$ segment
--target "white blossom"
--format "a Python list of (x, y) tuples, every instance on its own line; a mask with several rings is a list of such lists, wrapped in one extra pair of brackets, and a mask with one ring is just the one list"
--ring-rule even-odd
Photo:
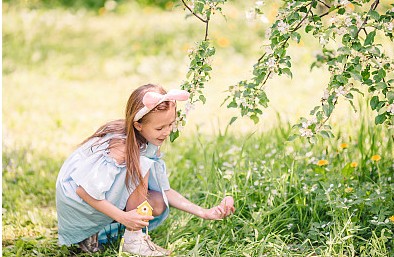
[(263, 14), (259, 16), (259, 20), (263, 23), (269, 23), (269, 19), (264, 15)]
[(104, 8), (109, 11), (111, 11), (115, 10), (115, 9), (117, 6), (117, 2), (113, 0), (108, 0), (110, 1), (106, 1), (104, 5)]
[(339, 3), (341, 5), (348, 5), (350, 2), (347, 0), (340, 0)]
[(302, 128), (298, 131), (300, 131), (302, 137), (312, 137), (313, 135), (313, 133), (311, 129), (306, 128)]
[(327, 89), (326, 91), (325, 89), (324, 94), (322, 98), (323, 101), (326, 101), (328, 99), (329, 95), (329, 91)]
[(270, 55), (271, 54), (273, 53), (273, 49), (269, 46), (268, 45), (265, 49), (266, 54)]
[(254, 20), (255, 20), (256, 16), (255, 10), (253, 9), (251, 9), (245, 12), (245, 14), (246, 20), (250, 22)]
[(339, 88), (335, 89), (335, 92), (337, 96), (341, 95), (345, 96), (349, 93), (348, 92), (344, 87), (345, 86), (340, 86)]
[(289, 27), (289, 25), (282, 20), (278, 23), (278, 30), (282, 33), (286, 33), (288, 31)]
[(362, 28), (360, 27), (362, 26), (364, 22), (361, 16), (357, 15), (356, 16), (356, 24), (358, 28)]
[(337, 34), (341, 36), (342, 35), (346, 33), (347, 31), (348, 30), (344, 27), (339, 27), (341, 28), (336, 28), (335, 31)]
[(265, 38), (268, 38), (269, 39), (271, 35), (272, 30), (273, 29), (269, 28), (265, 31)]
[(392, 31), (394, 27), (394, 22), (389, 22), (391, 23), (385, 24), (385, 26), (388, 31)]
[(257, 6), (258, 8), (263, 6), (264, 5), (264, 1), (256, 1), (255, 4), (256, 8)]
[(387, 110), (387, 112), (388, 112), (392, 115), (394, 115), (394, 103), (390, 104)]
[(328, 39), (327, 41), (322, 35), (319, 39), (319, 43), (323, 46), (324, 46), (328, 43)]
[(274, 68), (276, 65), (276, 61), (274, 57), (270, 57), (266, 63), (269, 68)]
[(346, 26), (351, 26), (352, 24), (352, 18), (351, 17), (347, 17), (344, 22)]
[(186, 116), (190, 111), (195, 109), (195, 105), (190, 103), (190, 101), (188, 101), (185, 106), (185, 110)]

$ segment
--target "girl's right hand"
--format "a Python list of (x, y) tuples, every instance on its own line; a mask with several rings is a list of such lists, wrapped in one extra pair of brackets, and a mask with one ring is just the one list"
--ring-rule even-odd
[(149, 220), (151, 220), (155, 218), (153, 216), (149, 216), (141, 215), (136, 212), (136, 209), (133, 209), (133, 210), (126, 212), (125, 211), (121, 221), (118, 222), (122, 223), (128, 229), (135, 231), (135, 230), (139, 230), (149, 225)]

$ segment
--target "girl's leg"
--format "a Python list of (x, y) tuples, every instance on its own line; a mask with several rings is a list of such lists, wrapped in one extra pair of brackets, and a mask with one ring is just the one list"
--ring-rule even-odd
[[(163, 197), (161, 193), (153, 190), (149, 190), (149, 191), (146, 189), (140, 184), (133, 192), (129, 197), (126, 204), (126, 211), (129, 211), (137, 208), (140, 204), (146, 200), (147, 200), (152, 207), (153, 209), (153, 216), (158, 216), (162, 214), (165, 210), (166, 206), (164, 202)], [(145, 176), (143, 180), (145, 185), (148, 185), (149, 173), (149, 171), (146, 176)]]
[[(132, 193), (129, 197), (126, 204), (126, 211), (129, 211), (137, 208), (138, 206), (139, 205), (147, 199), (148, 192), (147, 189), (141, 184), (137, 186), (137, 187)], [(149, 172), (147, 172), (147, 174), (143, 179), (143, 181), (147, 188), (149, 176)]]
[[(155, 244), (151, 241), (150, 237), (142, 233), (142, 230), (137, 230), (135, 231), (126, 229), (124, 235), (124, 242), (122, 247), (123, 251), (128, 253), (137, 254), (141, 256), (168, 256), (171, 252)], [(153, 208), (153, 215), (158, 216), (165, 210), (166, 206), (164, 202), (160, 193), (155, 191), (149, 191), (141, 185), (139, 185), (130, 196), (127, 201), (126, 206), (126, 212), (137, 208), (142, 202), (146, 200), (150, 203)], [(149, 171), (144, 178), (145, 185), (148, 185)]]
[(163, 197), (161, 193), (157, 191), (151, 190), (149, 190), (148, 195), (148, 201), (152, 207), (153, 209), (153, 216), (158, 216), (162, 214), (165, 210), (167, 207), (163, 199)]

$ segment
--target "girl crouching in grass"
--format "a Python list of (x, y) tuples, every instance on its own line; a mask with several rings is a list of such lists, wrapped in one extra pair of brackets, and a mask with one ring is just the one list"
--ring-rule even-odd
[[(188, 92), (181, 90), (172, 90), (167, 93), (162, 87), (149, 84), (137, 88), (130, 96), (127, 105), (125, 119), (109, 122), (101, 127), (81, 144), (68, 158), (63, 165), (59, 173), (56, 184), (56, 201), (57, 207), (59, 244), (64, 245), (78, 244), (84, 252), (95, 252), (100, 250), (99, 237), (113, 222), (117, 222), (125, 226), (124, 242), (121, 246), (123, 252), (145, 256), (168, 256), (170, 252), (152, 242), (149, 236), (142, 232), (142, 228), (153, 229), (162, 223), (169, 215), (169, 205), (204, 219), (216, 220), (224, 218), (234, 212), (233, 199), (226, 196), (219, 205), (209, 209), (203, 208), (189, 201), (179, 193), (170, 187), (166, 172), (165, 163), (160, 159), (161, 155), (159, 149), (171, 132), (176, 119), (176, 101), (186, 101), (189, 96)], [(146, 200), (153, 209), (152, 215), (146, 216), (137, 213), (137, 207)]]

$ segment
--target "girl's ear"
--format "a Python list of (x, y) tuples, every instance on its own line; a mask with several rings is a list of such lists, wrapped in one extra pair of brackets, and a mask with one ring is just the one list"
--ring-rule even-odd
[(141, 131), (142, 129), (142, 124), (136, 121), (134, 121), (133, 124), (134, 128), (138, 130), (136, 131)]

